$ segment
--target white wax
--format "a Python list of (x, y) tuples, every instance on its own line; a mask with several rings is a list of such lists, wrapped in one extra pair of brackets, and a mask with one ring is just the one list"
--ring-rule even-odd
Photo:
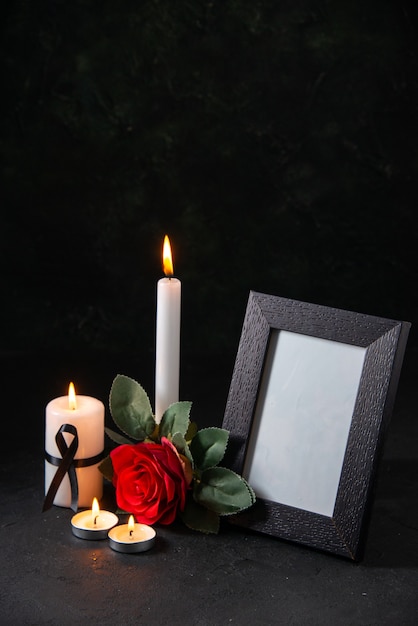
[(132, 544), (152, 540), (156, 535), (155, 530), (150, 526), (143, 524), (135, 523), (131, 535), (128, 524), (121, 525), (114, 527), (110, 535), (113, 540), (122, 543)]
[(163, 414), (169, 405), (179, 400), (180, 347), (181, 284), (177, 278), (163, 278), (158, 281), (157, 288), (156, 348), (155, 397), (155, 418), (158, 424)]
[[(45, 443), (45, 451), (53, 457), (62, 458), (55, 440), (56, 434), (63, 424), (70, 424), (76, 427), (78, 435), (78, 448), (74, 459), (87, 459), (103, 452), (104, 446), (104, 404), (99, 400), (89, 396), (77, 395), (77, 408), (73, 410), (68, 408), (68, 395), (56, 398), (49, 402), (46, 408)], [(99, 463), (86, 467), (76, 468), (76, 472), (78, 484), (78, 507), (90, 507), (94, 497), (101, 499), (103, 491), (103, 477), (98, 468)], [(71, 504), (71, 489), (68, 474), (66, 474), (58, 490), (54, 500), (55, 505), (69, 508)], [(46, 494), (58, 468), (45, 460), (45, 492)], [(67, 432), (62, 435), (69, 446), (74, 437)]]
[(85, 510), (74, 515), (71, 521), (72, 525), (83, 530), (96, 531), (109, 530), (119, 522), (118, 517), (113, 513), (108, 511), (102, 510), (96, 515), (93, 515), (92, 510)]
[(129, 525), (127, 524), (116, 526), (111, 529), (108, 534), (110, 547), (114, 550), (121, 552), (131, 553), (147, 551), (155, 544), (156, 531), (151, 527), (144, 524), (135, 523), (131, 534), (129, 529)]

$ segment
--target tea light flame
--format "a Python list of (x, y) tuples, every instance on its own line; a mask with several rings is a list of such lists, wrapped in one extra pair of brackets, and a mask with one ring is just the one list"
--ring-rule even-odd
[(170, 241), (167, 235), (165, 235), (163, 246), (163, 270), (166, 277), (172, 277), (174, 272), (173, 265), (171, 249)]
[(72, 382), (70, 382), (68, 392), (68, 404), (69, 410), (75, 410), (77, 409), (77, 405), (76, 396), (74, 385)]
[(135, 523), (133, 515), (130, 515), (129, 519), (128, 520), (128, 524), (129, 536), (132, 537), (133, 535), (134, 530), (135, 526)]
[(99, 518), (100, 510), (97, 498), (96, 497), (93, 499), (92, 506), (92, 519), (93, 525), (96, 525), (97, 520), (98, 516)]

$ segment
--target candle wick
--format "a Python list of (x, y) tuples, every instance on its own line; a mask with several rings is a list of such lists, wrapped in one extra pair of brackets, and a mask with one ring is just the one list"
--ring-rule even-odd
[(96, 525), (97, 520), (98, 516), (97, 514), (94, 518), (94, 525)]
[(133, 530), (130, 530), (129, 532), (129, 536), (132, 537), (133, 533)]

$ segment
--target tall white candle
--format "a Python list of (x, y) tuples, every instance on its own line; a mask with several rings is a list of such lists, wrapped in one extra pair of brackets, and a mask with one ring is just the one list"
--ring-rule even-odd
[[(104, 447), (104, 404), (99, 400), (89, 396), (79, 395), (71, 399), (70, 395), (56, 398), (50, 401), (46, 408), (45, 439), (45, 453), (60, 460), (61, 456), (55, 438), (57, 433), (63, 424), (76, 426), (78, 438), (78, 447), (73, 460), (90, 459), (102, 454)], [(98, 468), (99, 461), (92, 465), (76, 468), (76, 473), (78, 485), (78, 507), (90, 507), (94, 497), (101, 499), (103, 492), (103, 477)], [(58, 489), (53, 503), (58, 506), (71, 507), (71, 487), (68, 472), (64, 477)], [(45, 492), (46, 494), (57, 470), (56, 466), (45, 460)], [(62, 433), (68, 447), (74, 438), (70, 433)]]
[(181, 281), (173, 277), (173, 266), (169, 238), (165, 236), (163, 248), (163, 266), (166, 276), (158, 281), (157, 288), (156, 344), (155, 398), (155, 418), (158, 424), (163, 414), (169, 405), (179, 400), (180, 350), (181, 287)]

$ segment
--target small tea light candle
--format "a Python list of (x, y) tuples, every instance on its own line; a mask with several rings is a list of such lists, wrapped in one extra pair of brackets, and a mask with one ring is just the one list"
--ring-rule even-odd
[(110, 530), (108, 534), (110, 547), (116, 551), (126, 553), (136, 553), (149, 550), (155, 543), (156, 532), (152, 527), (142, 524), (134, 522), (134, 518), (131, 514), (127, 524), (116, 526)]
[(98, 503), (97, 498), (94, 498), (91, 510), (82, 511), (73, 516), (71, 522), (73, 534), (80, 538), (90, 540), (97, 540), (106, 539), (110, 529), (118, 524), (119, 520), (117, 516), (113, 513), (105, 510), (100, 510)]

